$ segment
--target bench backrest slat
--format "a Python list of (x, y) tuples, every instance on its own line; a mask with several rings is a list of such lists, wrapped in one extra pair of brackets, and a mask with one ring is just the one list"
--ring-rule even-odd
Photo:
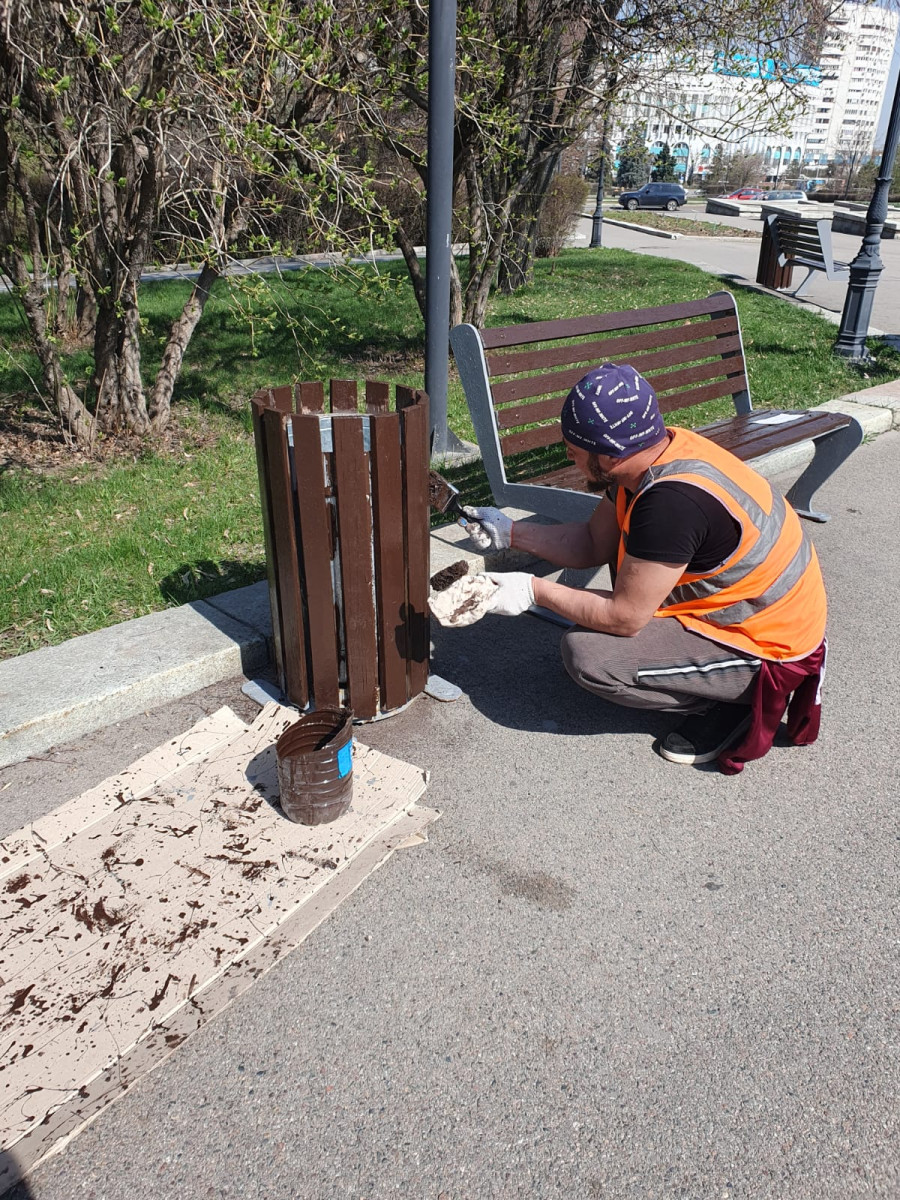
[(735, 314), (721, 318), (680, 323), (671, 328), (659, 327), (648, 332), (634, 333), (574, 344), (566, 343), (539, 350), (517, 351), (486, 355), (487, 367), (492, 378), (578, 363), (594, 363), (607, 360), (615, 360), (618, 355), (706, 340), (740, 332)]
[(823, 266), (830, 276), (834, 268), (830, 221), (825, 218), (806, 218), (786, 213), (768, 215), (767, 220), (779, 254), (786, 258)]
[(483, 357), (491, 379), (489, 393), (503, 457), (551, 445), (560, 441), (558, 417), (567, 392), (594, 366), (607, 361), (629, 364), (650, 380), (658, 394), (661, 411), (666, 413), (729, 395), (738, 406), (749, 407), (749, 392), (738, 317), (731, 294), (723, 292), (694, 302), (481, 331), (482, 346), (502, 341), (504, 345)]
[[(501, 452), (506, 456), (555, 444), (560, 442), (559, 413), (565, 398), (564, 394), (544, 403), (541, 416), (534, 419), (547, 419), (550, 423), (500, 437)], [(658, 400), (660, 412), (667, 413), (725, 396), (733, 396), (735, 389), (731, 380), (725, 379), (699, 386), (690, 387), (674, 393), (659, 395)]]
[[(663, 368), (698, 362), (717, 355), (717, 374), (742, 372), (742, 363), (725, 365), (720, 356), (730, 352), (741, 353), (740, 335), (736, 333), (728, 337), (638, 354), (621, 353), (615, 356), (615, 361), (629, 363), (642, 374), (648, 375), (657, 389), (661, 387), (660, 379)], [(545, 396), (550, 392), (567, 391), (583, 377), (590, 365), (613, 358), (613, 355), (579, 355), (579, 366), (545, 375), (531, 375), (492, 384), (493, 403), (497, 407), (523, 398)]]
[(716, 307), (716, 296), (722, 297), (726, 307), (733, 307), (733, 298), (727, 293), (719, 293), (701, 300), (664, 306), (578, 318), (571, 318), (481, 330), (481, 339), (485, 350), (524, 345), (565, 338), (584, 337), (597, 333), (638, 328), (654, 324), (684, 322), (692, 318), (721, 313), (721, 307)]

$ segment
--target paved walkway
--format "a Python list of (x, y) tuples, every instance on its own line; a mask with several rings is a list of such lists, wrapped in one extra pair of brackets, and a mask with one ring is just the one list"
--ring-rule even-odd
[[(251, 675), (265, 667), (271, 653), (272, 635), (267, 586), (261, 583), (109, 627), (54, 646), (0, 662), (0, 767), (38, 753), (54, 745), (179, 697), (241, 671)], [(859, 419), (867, 436), (875, 436), (900, 425), (900, 384), (898, 380), (831, 401), (820, 407), (849, 410)], [(462, 530), (451, 524), (431, 536), (432, 573), (465, 554), (482, 570), (485, 558), (458, 549), (466, 540)], [(769, 477), (791, 469), (796, 474), (811, 455), (811, 442), (768, 455), (754, 465)], [(514, 565), (508, 552), (498, 566)]]
[[(698, 213), (684, 215), (685, 236), (672, 240), (644, 232), (604, 223), (602, 237), (605, 246), (689, 262), (728, 281), (755, 284), (760, 244), (758, 240), (689, 235), (693, 221), (710, 218)], [(884, 268), (875, 296), (872, 319), (872, 330), (900, 337), (900, 237), (882, 241), (881, 250)], [(839, 321), (847, 289), (845, 283), (826, 281), (821, 272), (816, 272), (807, 293), (796, 303), (821, 310), (824, 315)], [(835, 232), (833, 236), (834, 253), (838, 260), (850, 262), (859, 250), (861, 238)], [(762, 232), (759, 219), (744, 216), (735, 218), (717, 218), (723, 223)], [(583, 217), (576, 232), (581, 246), (590, 240), (591, 220)], [(622, 209), (604, 208), (604, 215), (627, 222), (628, 214)], [(797, 285), (802, 281), (802, 273), (794, 272)]]
[[(433, 669), (464, 690), (455, 704), (421, 698), (400, 714), (360, 730), (360, 740), (430, 771), (426, 803), (444, 812), (425, 846), (398, 854), (289, 957), (31, 1176), (11, 1200), (155, 1200), (162, 1195), (277, 1200), (443, 1196), (451, 1200), (675, 1196), (740, 1200), (821, 1200), (900, 1195), (900, 1052), (895, 1028), (900, 990), (895, 739), (900, 643), (893, 633), (898, 562), (900, 433), (889, 428), (900, 410), (900, 383), (856, 398), (874, 435), (819, 493), (832, 521), (811, 528), (829, 588), (831, 645), (822, 738), (811, 749), (778, 748), (737, 777), (665, 764), (651, 749), (669, 719), (607, 706), (573, 687), (559, 664), (557, 626), (531, 618), (490, 618), (464, 631), (434, 630)], [(14, 761), (0, 769), (0, 835), (61, 805), (225, 702), (248, 717), (257, 710), (239, 688), (265, 667), (268, 619), (264, 586), (256, 586), (0, 664), (0, 706)], [(434, 567), (460, 555), (455, 526), (433, 537)]]
[[(362, 740), (430, 771), (426, 803), (443, 811), (425, 846), (399, 852), (294, 952), (34, 1173), (13, 1200), (158, 1200), (162, 1196), (290, 1200), (407, 1197), (504, 1200), (681, 1197), (699, 1200), (839, 1200), (900, 1195), (900, 1086), (896, 741), (900, 644), (893, 631), (898, 568), (900, 433), (888, 432), (860, 448), (820, 493), (832, 521), (811, 528), (829, 588), (831, 646), (822, 738), (811, 749), (779, 748), (737, 777), (666, 764), (650, 749), (667, 719), (607, 706), (572, 686), (559, 665), (559, 628), (533, 618), (489, 618), (467, 630), (435, 630), (434, 669), (464, 690), (455, 704), (419, 699), (407, 711), (359, 731)], [(3, 829), (54, 808), (222, 703), (247, 706), (239, 677), (131, 717), (0, 772)]]

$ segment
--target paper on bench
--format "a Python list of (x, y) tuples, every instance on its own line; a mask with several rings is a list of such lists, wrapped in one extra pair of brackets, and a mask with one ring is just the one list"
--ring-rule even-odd
[(768, 416), (754, 418), (750, 423), (755, 424), (778, 425), (791, 422), (801, 418), (804, 414), (800, 413), (791, 414), (787, 413), (781, 413)]

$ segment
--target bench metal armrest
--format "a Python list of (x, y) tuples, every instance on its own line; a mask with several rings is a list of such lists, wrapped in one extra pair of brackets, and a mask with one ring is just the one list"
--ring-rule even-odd
[(451, 331), (450, 339), (494, 502), (499, 507), (516, 507), (562, 521), (588, 520), (599, 502), (599, 496), (529, 483), (510, 483), (506, 475), (483, 344), (478, 330), (470, 324), (460, 324)]

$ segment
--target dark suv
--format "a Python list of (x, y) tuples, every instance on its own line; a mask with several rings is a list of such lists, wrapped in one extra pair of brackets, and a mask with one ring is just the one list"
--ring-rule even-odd
[(621, 206), (631, 211), (641, 208), (663, 208), (673, 211), (686, 202), (686, 194), (684, 189), (681, 185), (672, 183), (656, 183), (652, 182), (635, 191), (628, 191), (621, 194), (618, 199)]

